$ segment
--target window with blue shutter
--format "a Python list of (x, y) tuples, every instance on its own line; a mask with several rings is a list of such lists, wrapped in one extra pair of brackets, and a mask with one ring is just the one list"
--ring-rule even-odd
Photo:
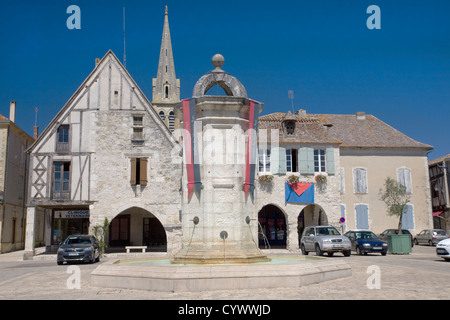
[[(341, 204), (340, 207), (341, 214), (341, 218), (344, 218), (345, 220), (346, 221), (346, 210), (345, 205)], [(343, 230), (347, 229), (346, 228), (346, 223), (347, 222), (342, 223)]]
[(303, 174), (314, 174), (314, 148), (304, 147), (299, 149), (299, 161), (300, 173)]
[(406, 168), (398, 168), (397, 171), (398, 183), (406, 187), (406, 191), (407, 193), (411, 193), (411, 183), (410, 170)]
[(405, 229), (414, 229), (414, 223), (413, 210), (413, 206), (411, 205), (406, 205), (402, 217), (402, 228)]
[(274, 174), (285, 174), (286, 172), (286, 149), (281, 147), (275, 147), (271, 149), (272, 160), (271, 158), (271, 173)]
[(366, 169), (360, 168), (355, 168), (354, 170), (353, 168), (354, 188), (354, 192), (357, 193), (367, 193), (367, 178)]
[(327, 170), (328, 174), (335, 174), (334, 156), (334, 148), (327, 148), (326, 150), (326, 154)]
[(368, 206), (364, 204), (360, 204), (355, 206), (356, 214), (356, 228), (359, 229), (369, 229), (368, 209)]

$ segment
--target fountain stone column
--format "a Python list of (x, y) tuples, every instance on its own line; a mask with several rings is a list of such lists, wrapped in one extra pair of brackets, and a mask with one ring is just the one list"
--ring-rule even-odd
[[(182, 183), (183, 196), (182, 211), (182, 229), (183, 233), (182, 248), (170, 262), (183, 264), (192, 263), (196, 264), (219, 263), (251, 263), (271, 260), (258, 247), (258, 219), (255, 205), (256, 191), (252, 194), (245, 194), (243, 186), (245, 181), (247, 149), (246, 145), (249, 123), (250, 101), (242, 84), (235, 78), (221, 69), (225, 59), (220, 55), (215, 55), (212, 60), (215, 69), (200, 78), (195, 86), (191, 105), (195, 110), (195, 123), (191, 127), (199, 157), (195, 159), (199, 164), (198, 168), (200, 180), (195, 191), (188, 196), (188, 185), (186, 159), (186, 149), (182, 150), (185, 158)], [(218, 84), (225, 92), (227, 96), (216, 96), (206, 95), (207, 91)], [(179, 117), (183, 119), (182, 113), (188, 110), (178, 109)], [(257, 113), (261, 112), (263, 104), (257, 104), (261, 108)]]

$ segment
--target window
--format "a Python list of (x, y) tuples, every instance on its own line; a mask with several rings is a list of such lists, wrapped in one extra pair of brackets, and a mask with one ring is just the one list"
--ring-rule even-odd
[(326, 172), (326, 150), (322, 149), (315, 149), (314, 152), (314, 171), (317, 172)]
[(415, 228), (414, 223), (413, 206), (408, 204), (405, 208), (403, 212), (402, 219), (402, 229), (413, 229)]
[(133, 116), (133, 125), (136, 126), (143, 126), (143, 116)]
[(144, 141), (143, 122), (143, 115), (133, 115), (133, 130), (132, 141), (135, 143), (142, 143), (143, 139)]
[(167, 86), (165, 86), (165, 97), (166, 99), (169, 98), (169, 87)]
[(365, 204), (355, 205), (356, 215), (356, 228), (359, 229), (369, 229), (368, 209), (368, 206)]
[(148, 182), (147, 175), (147, 169), (148, 159), (146, 158), (131, 158), (131, 173), (130, 184), (133, 186), (139, 185), (144, 186), (146, 186)]
[(354, 192), (357, 193), (367, 193), (367, 182), (366, 169), (360, 168), (356, 168), (353, 170), (354, 184)]
[(341, 173), (339, 173), (340, 179), (340, 192), (343, 193), (345, 192), (345, 183), (344, 168), (340, 168), (339, 172)]
[(270, 172), (270, 149), (261, 149), (258, 151), (259, 161), (259, 172)]
[(289, 172), (298, 172), (298, 165), (297, 167), (298, 162), (297, 153), (297, 149), (286, 149), (286, 171)]
[(53, 169), (53, 199), (58, 200), (70, 200), (70, 162), (54, 162)]
[(410, 170), (406, 168), (399, 168), (397, 171), (398, 183), (406, 187), (406, 191), (407, 193), (411, 193), (411, 183)]
[(62, 125), (58, 127), (57, 134), (56, 151), (69, 151), (69, 125)]
[(164, 121), (166, 117), (165, 116), (164, 110), (163, 112), (162, 109), (159, 113), (160, 118)]
[(173, 132), (175, 128), (175, 119), (174, 112), (172, 111), (170, 111), (169, 116), (169, 128), (171, 132)]
[(290, 121), (286, 122), (285, 126), (286, 130), (286, 134), (289, 135), (294, 135), (295, 129), (295, 122), (293, 121)]

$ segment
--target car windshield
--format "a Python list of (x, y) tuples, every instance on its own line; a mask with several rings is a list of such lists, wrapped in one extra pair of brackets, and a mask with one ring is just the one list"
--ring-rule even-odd
[(317, 232), (316, 230), (317, 235), (340, 235), (340, 233), (333, 227), (320, 227), (322, 228), (317, 228)]
[(355, 239), (376, 239), (378, 238), (373, 232), (367, 231), (363, 231), (365, 232), (355, 232)]
[(91, 244), (91, 240), (90, 237), (85, 237), (75, 236), (71, 236), (73, 237), (69, 237), (65, 240), (64, 244)]

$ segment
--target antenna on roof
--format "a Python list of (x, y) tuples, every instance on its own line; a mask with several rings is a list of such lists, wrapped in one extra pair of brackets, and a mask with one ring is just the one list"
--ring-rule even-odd
[(291, 101), (292, 109), (292, 113), (295, 114), (294, 109), (293, 98), (294, 100), (294, 94), (293, 90), (288, 90), (288, 94), (289, 98)]
[(124, 49), (124, 55), (123, 60), (124, 66), (126, 69), (126, 32), (125, 15), (125, 5), (123, 8), (123, 33)]

